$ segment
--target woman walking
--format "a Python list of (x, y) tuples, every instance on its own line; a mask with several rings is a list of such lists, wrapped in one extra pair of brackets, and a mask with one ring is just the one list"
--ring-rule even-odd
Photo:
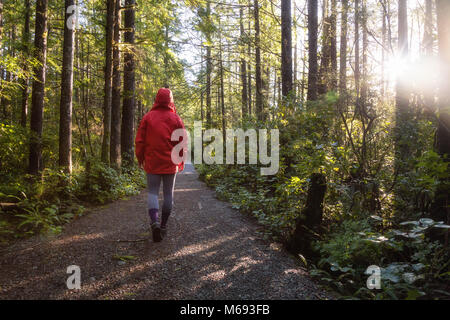
[[(144, 116), (140, 124), (135, 141), (136, 145), (136, 154), (140, 167), (144, 169), (147, 174), (148, 196), (148, 212), (150, 219), (153, 241), (160, 242), (167, 232), (167, 223), (172, 209), (173, 201), (173, 194), (175, 183), (176, 174), (184, 169), (184, 161), (178, 163), (174, 163), (172, 155), (172, 150), (183, 138), (178, 141), (172, 141), (171, 137), (173, 132), (178, 129), (184, 129), (184, 125), (181, 119), (176, 112), (176, 108), (174, 102), (172, 92), (167, 88), (161, 88), (158, 92), (152, 109)], [(158, 198), (161, 180), (163, 184), (163, 203), (161, 215), (161, 221), (159, 221), (159, 207)]]

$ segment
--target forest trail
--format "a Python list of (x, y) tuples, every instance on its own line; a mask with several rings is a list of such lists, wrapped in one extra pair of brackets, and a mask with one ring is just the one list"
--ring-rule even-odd
[[(146, 211), (146, 192), (126, 200), (117, 201), (102, 208), (93, 209), (90, 213), (66, 225), (63, 233), (50, 239), (35, 237), (19, 242), (0, 254), (0, 299), (323, 299), (329, 296), (313, 283), (295, 260), (278, 245), (260, 239), (257, 233), (258, 225), (251, 219), (232, 209), (229, 204), (216, 199), (213, 191), (200, 181), (192, 165), (187, 165), (186, 171), (178, 175), (176, 183), (174, 212), (169, 223), (168, 236), (160, 243), (153, 243), (150, 236)], [(69, 265), (78, 265), (81, 269), (81, 290), (68, 290), (66, 286), (67, 275), (66, 270)], [(125, 261), (117, 260), (117, 256), (130, 256), (130, 260)], [(117, 240), (134, 240), (145, 239), (135, 242), (117, 242)]]

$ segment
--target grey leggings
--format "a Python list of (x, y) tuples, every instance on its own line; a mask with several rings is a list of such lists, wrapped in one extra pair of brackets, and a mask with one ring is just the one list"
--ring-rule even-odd
[(159, 175), (151, 174), (147, 174), (148, 198), (148, 209), (159, 209), (159, 205), (158, 198), (161, 180), (163, 180), (163, 203), (162, 212), (170, 213), (173, 203), (173, 194), (175, 183), (176, 174), (163, 174)]

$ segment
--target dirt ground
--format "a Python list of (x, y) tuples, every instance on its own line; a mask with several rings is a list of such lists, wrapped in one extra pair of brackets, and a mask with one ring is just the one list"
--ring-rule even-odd
[[(18, 242), (0, 253), (0, 299), (325, 299), (330, 296), (313, 283), (299, 263), (278, 244), (261, 239), (257, 232), (258, 226), (256, 222), (231, 208), (230, 204), (217, 200), (213, 191), (200, 181), (192, 165), (187, 165), (186, 170), (177, 176), (174, 200), (174, 210), (168, 225), (168, 235), (161, 243), (152, 243), (148, 217), (146, 213), (146, 192), (126, 200), (117, 201), (102, 208), (97, 208), (68, 224), (60, 235), (50, 238), (35, 237)], [(69, 290), (66, 285), (67, 269), (72, 264), (81, 268), (81, 290)]]

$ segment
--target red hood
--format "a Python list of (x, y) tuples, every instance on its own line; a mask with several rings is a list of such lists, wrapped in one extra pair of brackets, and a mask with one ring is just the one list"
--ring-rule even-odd
[(160, 88), (156, 96), (154, 104), (152, 110), (159, 108), (166, 108), (170, 110), (172, 112), (176, 113), (176, 108), (174, 102), (173, 96), (171, 90), (166, 88)]

